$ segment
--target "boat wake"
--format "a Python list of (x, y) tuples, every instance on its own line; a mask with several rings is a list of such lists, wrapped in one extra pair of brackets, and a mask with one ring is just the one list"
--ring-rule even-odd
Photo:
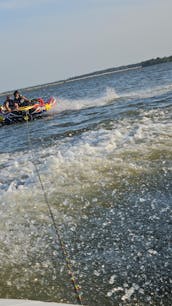
[(134, 99), (137, 98), (150, 98), (163, 95), (172, 91), (172, 84), (168, 84), (170, 85), (158, 86), (148, 89), (150, 88), (148, 88), (145, 90), (131, 91), (119, 94), (119, 97), (122, 98)]
[(120, 99), (125, 99), (130, 100), (151, 98), (163, 95), (172, 91), (172, 84), (168, 84), (170, 85), (161, 86), (157, 86), (153, 88), (142, 90), (135, 91), (117, 92), (115, 88), (111, 87), (107, 87), (104, 92), (100, 95), (92, 98), (80, 99), (68, 99), (57, 97), (56, 96), (57, 102), (57, 106), (53, 109), (52, 113), (56, 113), (73, 110), (80, 110), (95, 107), (105, 106), (112, 103), (119, 102)]
[(120, 96), (117, 94), (115, 89), (113, 88), (107, 87), (105, 92), (100, 96), (94, 97), (96, 98), (84, 99), (68, 99), (60, 98), (56, 97), (57, 101), (57, 105), (53, 112), (62, 112), (70, 110), (78, 110), (85, 109), (89, 108), (94, 107), (104, 106), (115, 101), (115, 100), (119, 99)]

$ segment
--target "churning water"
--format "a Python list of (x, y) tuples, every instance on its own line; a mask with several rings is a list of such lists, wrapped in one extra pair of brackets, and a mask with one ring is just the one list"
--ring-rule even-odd
[(56, 109), (45, 118), (24, 123), (0, 127), (0, 167), (1, 173), (0, 182), (0, 298), (26, 298), (51, 301), (76, 303), (75, 294), (66, 267), (64, 258), (47, 207), (36, 169), (38, 170), (59, 231), (68, 251), (75, 275), (81, 288), (84, 305), (171, 305), (171, 236), (172, 170), (172, 64), (168, 63), (131, 71), (99, 76), (92, 78), (30, 90), (22, 93), (32, 98), (40, 96), (46, 99), (53, 94), (58, 100)]

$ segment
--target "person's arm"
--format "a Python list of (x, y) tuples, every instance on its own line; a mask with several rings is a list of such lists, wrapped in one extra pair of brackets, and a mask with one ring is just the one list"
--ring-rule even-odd
[(29, 102), (30, 102), (30, 100), (24, 96), (21, 96), (24, 101)]
[(15, 110), (18, 110), (19, 106), (18, 103), (14, 103)]
[(5, 101), (4, 105), (5, 109), (9, 112), (11, 112), (11, 108), (9, 106), (9, 102), (7, 101)]

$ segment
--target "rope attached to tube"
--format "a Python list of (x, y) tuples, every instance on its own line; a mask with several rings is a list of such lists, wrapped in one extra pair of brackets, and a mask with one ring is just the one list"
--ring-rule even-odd
[(46, 191), (42, 181), (40, 173), (34, 158), (33, 152), (32, 148), (33, 148), (31, 139), (30, 135), (29, 126), (28, 120), (26, 120), (27, 124), (27, 130), (28, 138), (28, 142), (32, 157), (32, 161), (35, 168), (36, 173), (39, 180), (40, 185), (43, 193), (45, 203), (47, 206), (52, 223), (55, 230), (56, 236), (57, 237), (63, 254), (65, 261), (66, 267), (72, 283), (76, 297), (77, 302), (81, 305), (83, 305), (82, 300), (82, 296), (80, 292), (80, 287), (78, 284), (74, 274), (72, 265), (71, 260), (69, 254), (59, 230), (58, 226), (56, 224), (54, 216), (50, 205)]

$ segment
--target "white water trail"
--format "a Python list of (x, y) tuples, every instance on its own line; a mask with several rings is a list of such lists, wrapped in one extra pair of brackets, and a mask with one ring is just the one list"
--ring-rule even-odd
[(149, 98), (162, 95), (172, 91), (172, 84), (168, 84), (170, 85), (161, 86), (157, 86), (152, 88), (148, 88), (136, 91), (131, 91), (123, 93), (120, 93), (119, 96), (121, 98), (135, 99), (138, 98)]
[(97, 107), (106, 105), (119, 98), (119, 96), (116, 92), (116, 90), (110, 87), (107, 87), (105, 92), (102, 96), (93, 98), (81, 99), (68, 99), (60, 98), (56, 97), (57, 101), (57, 105), (55, 109), (58, 113), (61, 112), (71, 110), (77, 110), (86, 109), (92, 107)]
[(163, 86), (158, 86), (153, 88), (149, 88), (136, 91), (123, 92), (119, 92), (117, 93), (115, 88), (111, 87), (107, 87), (104, 93), (101, 95), (97, 97), (82, 99), (68, 99), (57, 97), (56, 98), (57, 102), (57, 106), (54, 108), (52, 112), (54, 113), (58, 112), (58, 113), (71, 110), (80, 110), (89, 108), (94, 107), (104, 106), (116, 101), (119, 101), (120, 97), (122, 100), (123, 98), (128, 100), (149, 98), (157, 96), (162, 95), (169, 92), (170, 93), (172, 89), (172, 84), (167, 85)]

